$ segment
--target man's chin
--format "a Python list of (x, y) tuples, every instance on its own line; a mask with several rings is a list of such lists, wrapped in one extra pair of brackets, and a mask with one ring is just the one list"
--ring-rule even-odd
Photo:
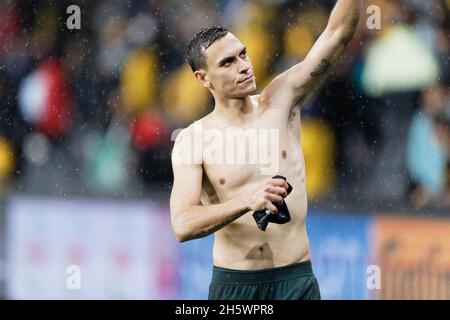
[(249, 95), (254, 94), (257, 90), (256, 84), (252, 89), (248, 91), (247, 95)]
[(256, 84), (252, 84), (251, 86), (247, 86), (249, 87), (244, 90), (245, 91), (245, 95), (250, 95), (256, 92), (257, 90)]
[(241, 90), (237, 90), (232, 93), (229, 97), (233, 99), (239, 99), (244, 98), (247, 96), (254, 94), (257, 90), (256, 84), (254, 84), (252, 85), (245, 88), (246, 89), (242, 88)]

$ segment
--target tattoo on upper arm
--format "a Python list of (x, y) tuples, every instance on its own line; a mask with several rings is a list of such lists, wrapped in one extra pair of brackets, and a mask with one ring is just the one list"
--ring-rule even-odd
[(321, 62), (311, 74), (312, 77), (317, 77), (323, 75), (327, 73), (331, 70), (332, 65), (331, 64), (328, 60), (324, 59)]

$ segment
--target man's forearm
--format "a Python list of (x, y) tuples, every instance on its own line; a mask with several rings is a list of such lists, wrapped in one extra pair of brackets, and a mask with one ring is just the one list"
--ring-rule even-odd
[(344, 41), (350, 41), (355, 31), (359, 21), (361, 8), (361, 4), (362, 0), (338, 0), (335, 6), (332, 11), (328, 22), (327, 29), (330, 31), (335, 32), (333, 31), (339, 32), (341, 36)]
[(240, 197), (218, 204), (201, 206), (201, 205), (191, 206), (178, 216), (177, 221), (174, 222), (174, 230), (177, 237), (178, 241), (183, 242), (190, 240), (207, 236), (222, 228), (233, 221), (250, 211), (244, 198)]

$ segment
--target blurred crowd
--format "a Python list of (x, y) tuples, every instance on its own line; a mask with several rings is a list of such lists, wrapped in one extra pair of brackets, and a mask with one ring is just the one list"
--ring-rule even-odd
[[(214, 103), (208, 91), (197, 84), (184, 58), (185, 45), (196, 31), (203, 26), (217, 24), (225, 25), (247, 45), (259, 88), (263, 88), (274, 76), (304, 58), (325, 26), (334, 1), (284, 0), (181, 0), (93, 1), (7, 1), (0, 2), (0, 193), (18, 192), (55, 194), (104, 195), (138, 197), (157, 190), (169, 190), (172, 178), (170, 156), (175, 131), (186, 126), (212, 110)], [(334, 197), (357, 204), (406, 202), (419, 206), (450, 206), (449, 170), (450, 138), (450, 0), (372, 0), (364, 6), (375, 5), (374, 10), (364, 10), (358, 30), (346, 53), (320, 91), (309, 101), (302, 114), (302, 140), (307, 168), (308, 194), (313, 200)], [(70, 15), (66, 10), (73, 3), (81, 8), (81, 29), (68, 29), (66, 22)]]

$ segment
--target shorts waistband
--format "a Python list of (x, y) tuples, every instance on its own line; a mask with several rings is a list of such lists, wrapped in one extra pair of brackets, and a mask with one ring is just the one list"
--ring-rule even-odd
[(213, 268), (212, 281), (215, 282), (215, 281), (225, 283), (244, 283), (248, 284), (266, 282), (271, 282), (295, 278), (308, 275), (313, 275), (313, 271), (311, 261), (310, 260), (280, 267), (258, 270), (239, 270), (223, 268), (215, 266)]

